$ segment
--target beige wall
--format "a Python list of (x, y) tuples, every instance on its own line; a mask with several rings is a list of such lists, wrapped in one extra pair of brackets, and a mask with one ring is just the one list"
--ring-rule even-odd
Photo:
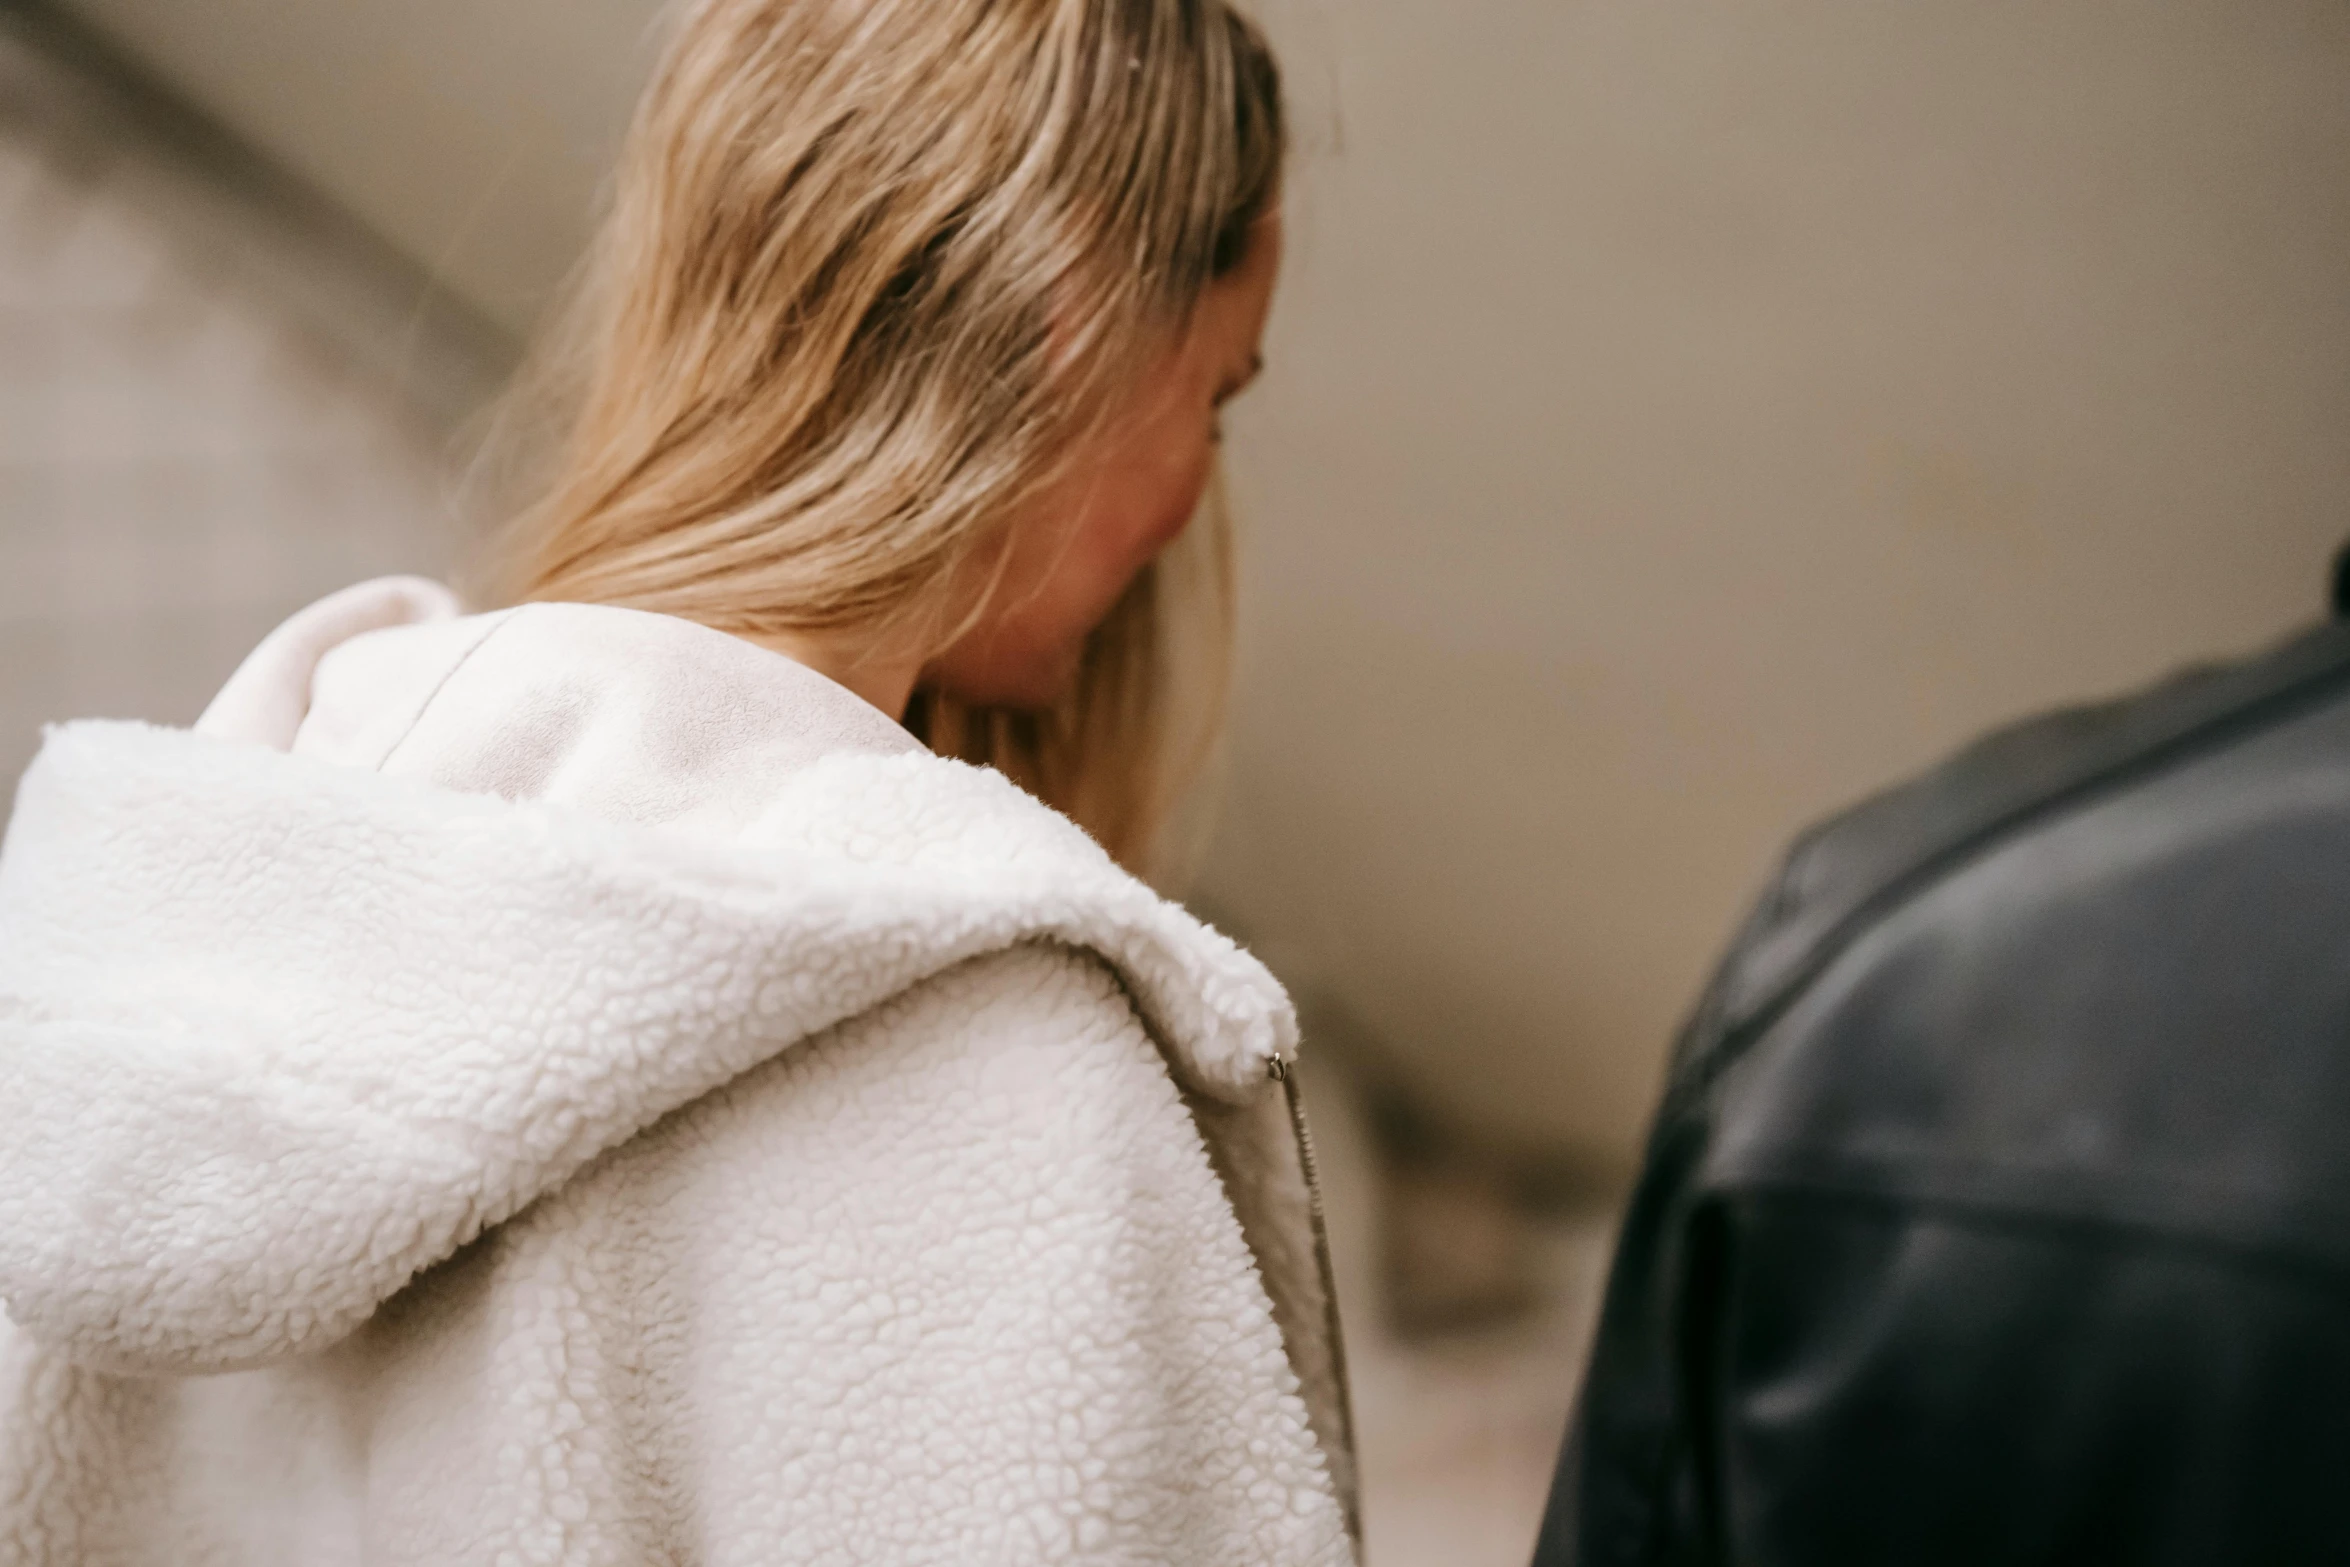
[[(1269, 0), (1308, 140), (1293, 196), (1294, 257), (1263, 388), (1236, 414), (1231, 448), (1254, 567), (1228, 815), (1204, 888), (1293, 975), (1340, 998), (1469, 1123), (1620, 1164), (1634, 1147), (1670, 1029), (1776, 844), (1799, 821), (1922, 764), (1984, 723), (2145, 679), (2183, 659), (2252, 647), (2317, 611), (2326, 553), (2350, 528), (2350, 12), (2333, 0), (2061, 0), (1888, 7), (1873, 0)], [(565, 261), (642, 56), (642, 0), (78, 0), (75, 5), (510, 323), (525, 321)]]
[(1298, 183), (1294, 263), (1263, 390), (1236, 432), (1237, 484), (1254, 526), (1254, 596), (1231, 814), (1208, 880), (1220, 901), (1342, 995), (1479, 1124), (1627, 1155), (1672, 1028), (1777, 844), (1795, 823), (1926, 762), (1982, 724), (2150, 678), (2182, 659), (2252, 647), (2318, 610), (2327, 552), (2350, 532), (2350, 10), (2328, 0), (2203, 0), (2149, 7), (2027, 0), (1894, 7), (1854, 0), (1285, 4), (1279, 13), (1319, 139)]

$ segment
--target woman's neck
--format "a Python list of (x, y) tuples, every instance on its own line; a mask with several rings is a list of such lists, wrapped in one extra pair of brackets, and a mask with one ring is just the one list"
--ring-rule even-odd
[(894, 719), (902, 722), (925, 661), (920, 651), (899, 648), (851, 633), (812, 630), (767, 633), (749, 639), (828, 678)]

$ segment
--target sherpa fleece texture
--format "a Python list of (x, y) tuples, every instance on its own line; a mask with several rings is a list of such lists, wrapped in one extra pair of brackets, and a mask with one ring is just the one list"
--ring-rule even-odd
[(328, 600), (263, 647), (198, 734), (100, 722), (57, 729), (22, 784), (0, 871), (0, 1299), (0, 1563), (1339, 1563), (1351, 1560), (1343, 1508), (1296, 1373), (1323, 1376), (1327, 1346), (1301, 1343), (1294, 1214), (1268, 1208), (1255, 1253), (1217, 1168), (1193, 1115), (1264, 1122), (1270, 1064), (1295, 1052), (1292, 1012), (1255, 961), (1118, 871), (1084, 835), (997, 776), (893, 744), (856, 699), (770, 653), (664, 618), (562, 605), (456, 620), (438, 591), (395, 582)]

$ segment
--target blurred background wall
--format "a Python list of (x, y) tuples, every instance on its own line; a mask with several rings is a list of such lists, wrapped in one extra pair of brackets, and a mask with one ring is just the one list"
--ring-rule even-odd
[(1284, 16), (1290, 58), (1325, 142), (1299, 178), (1297, 264), (1236, 460), (1258, 567), (1230, 813), (1208, 883), (1251, 926), (1299, 943), (1291, 972), (1325, 981), (1464, 1119), (1617, 1166), (1631, 1157), (1669, 1033), (1779, 841), (1799, 822), (1923, 765), (1981, 726), (2258, 644), (2319, 611), (2327, 555), (2350, 531), (2350, 9), (2332, 0), (1986, 0), (1888, 7), (1863, 0), (1340, 0)]
[[(2350, 530), (2350, 11), (2335, 0), (2183, 0), (2158, 7), (2014, 0), (1890, 7), (1859, 0), (1266, 0), (1291, 75), (1303, 148), (1291, 200), (1294, 253), (1262, 387), (1237, 414), (1231, 449), (1253, 566), (1227, 808), (1201, 890), (1456, 1125), (1611, 1176), (1630, 1160), (1673, 1023), (1777, 843), (1797, 823), (1921, 765), (1984, 724), (2256, 645), (2317, 612), (2327, 552)], [(68, 0), (68, 9), (395, 246), (498, 331), (524, 333), (574, 258), (652, 43), (650, 0)]]
[(168, 100), (131, 88), (42, 18), (0, 3), (0, 810), (45, 721), (92, 713), (187, 721), (268, 626), (330, 584), (394, 570), (441, 569), (460, 547), (446, 457), (451, 425), (497, 381), (506, 352), (489, 332), (421, 330), (414, 271), (331, 206)]

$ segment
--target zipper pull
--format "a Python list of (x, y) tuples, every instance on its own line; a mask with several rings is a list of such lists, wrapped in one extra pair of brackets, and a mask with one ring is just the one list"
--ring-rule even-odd
[(1285, 1083), (1289, 1080), (1291, 1065), (1285, 1058), (1276, 1055), (1269, 1058), (1267, 1066), (1269, 1079), (1278, 1083)]

